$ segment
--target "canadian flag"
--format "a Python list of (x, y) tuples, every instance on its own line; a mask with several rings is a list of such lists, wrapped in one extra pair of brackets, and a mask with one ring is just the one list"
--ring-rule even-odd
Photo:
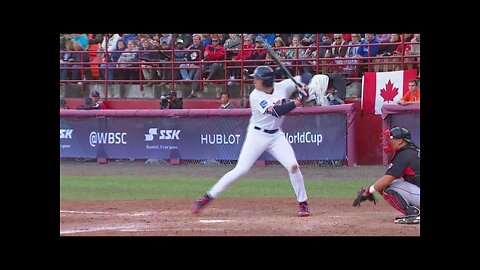
[(381, 114), (381, 108), (384, 103), (395, 103), (402, 98), (404, 94), (408, 92), (408, 81), (416, 78), (417, 72), (416, 68), (415, 69), (407, 70), (388, 72), (365, 72), (362, 78), (362, 101), (361, 106), (363, 111), (370, 113)]

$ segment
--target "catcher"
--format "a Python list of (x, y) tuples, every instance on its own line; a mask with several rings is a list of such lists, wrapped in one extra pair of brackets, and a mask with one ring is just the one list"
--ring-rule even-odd
[(411, 140), (411, 135), (407, 129), (400, 127), (395, 127), (388, 130), (384, 131), (382, 135), (382, 142), (384, 150), (387, 154), (393, 152), (389, 160), (388, 168), (386, 174), (369, 187), (363, 188), (358, 192), (352, 206), (360, 206), (360, 203), (367, 200), (372, 201), (376, 204), (376, 199), (373, 194), (376, 190), (380, 193), (388, 203), (405, 215), (394, 218), (394, 223), (399, 224), (420, 224), (420, 150)]

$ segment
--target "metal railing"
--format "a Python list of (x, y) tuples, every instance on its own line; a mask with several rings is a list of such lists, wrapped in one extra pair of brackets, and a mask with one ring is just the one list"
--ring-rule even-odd
[[(171, 59), (167, 61), (154, 60), (146, 61), (140, 56), (139, 60), (134, 62), (119, 62), (97, 61), (87, 61), (86, 53), (91, 55), (92, 51), (60, 51), (61, 55), (70, 54), (79, 54), (80, 62), (66, 61), (60, 61), (61, 78), (60, 83), (77, 83), (82, 84), (82, 89), (85, 90), (85, 83), (102, 83), (106, 86), (110, 83), (132, 83), (139, 84), (142, 91), (147, 84), (171, 83), (173, 91), (176, 83), (199, 83), (202, 92), (205, 83), (223, 83), (226, 91), (230, 88), (229, 81), (240, 84), (240, 96), (244, 97), (244, 83), (250, 83), (254, 80), (243, 75), (245, 69), (252, 71), (257, 65), (268, 65), (275, 69), (279, 67), (271, 59), (235, 60), (227, 59), (227, 52), (233, 53), (237, 52), (243, 55), (249, 51), (257, 52), (266, 49), (262, 48), (245, 49), (242, 45), (240, 49), (227, 49), (223, 60), (205, 60), (201, 50), (176, 49), (173, 45), (169, 50), (136, 50), (128, 52), (140, 55), (147, 53), (170, 53)], [(340, 57), (334, 58), (322, 56), (322, 52), (336, 48), (367, 47), (369, 53), (372, 46), (392, 45), (392, 43), (358, 44), (350, 45), (319, 45), (318, 35), (314, 46), (278, 47), (272, 47), (273, 50), (295, 50), (295, 58), (286, 58), (281, 60), (287, 68), (291, 69), (293, 75), (299, 75), (305, 69), (313, 70), (316, 74), (323, 73), (344, 73), (347, 81), (361, 81), (364, 71), (375, 71), (377, 66), (387, 65), (398, 70), (408, 69), (412, 67), (420, 67), (420, 55), (409, 55), (404, 53), (407, 44), (420, 44), (416, 42), (406, 42), (402, 41), (397, 44), (403, 47), (401, 54), (388, 56), (348, 57)], [(108, 78), (109, 70), (119, 71), (130, 70), (138, 70), (138, 79), (130, 80)], [(223, 69), (223, 77), (208, 80), (204, 78), (209, 69), (204, 70), (204, 67), (214, 63), (220, 64)], [(145, 80), (143, 74), (145, 70), (150, 70), (163, 72), (169, 69), (170, 73), (170, 79), (159, 79)], [(179, 69), (196, 70), (201, 73), (199, 79), (184, 80), (177, 77)], [(175, 59), (175, 53), (182, 52), (194, 52), (198, 52), (198, 60), (194, 61)], [(105, 49), (95, 53), (104, 55), (103, 59), (109, 59), (110, 54), (124, 52), (126, 51), (109, 51)], [(240, 78), (229, 79), (230, 69), (240, 69)], [(78, 79), (65, 78), (65, 74), (69, 71), (77, 71)], [(105, 76), (92, 76), (92, 71), (96, 69), (100, 75), (103, 69)], [(314, 53), (314, 57), (306, 57), (305, 53), (308, 49)], [(241, 45), (244, 44), (243, 35), (241, 35)], [(133, 66), (118, 66), (121, 64), (129, 64)], [(189, 66), (180, 67), (181, 64), (189, 64)], [(172, 37), (172, 46), (175, 41)], [(108, 39), (108, 35), (103, 38)]]

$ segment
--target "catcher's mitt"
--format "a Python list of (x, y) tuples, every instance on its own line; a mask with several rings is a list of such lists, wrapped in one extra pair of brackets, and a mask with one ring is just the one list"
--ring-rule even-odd
[(357, 196), (354, 200), (353, 202), (353, 206), (360, 206), (360, 203), (367, 200), (372, 201), (376, 204), (376, 199), (372, 193), (370, 193), (368, 188), (362, 188), (358, 193), (357, 191)]

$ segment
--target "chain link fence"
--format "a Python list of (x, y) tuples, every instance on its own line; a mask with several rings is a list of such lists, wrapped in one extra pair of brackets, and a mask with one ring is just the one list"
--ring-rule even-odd
[[(299, 160), (298, 162), (300, 166), (305, 167), (342, 167), (347, 166), (347, 160)], [(215, 166), (233, 166), (237, 164), (237, 160), (224, 160), (209, 159), (205, 160), (181, 160), (180, 163), (182, 165), (192, 165)], [(107, 159), (108, 163), (142, 163), (154, 165), (166, 165), (170, 164), (170, 160), (160, 159), (117, 159), (113, 158), (111, 159)], [(70, 162), (89, 163), (96, 163), (98, 159), (94, 158), (60, 158), (60, 161)], [(277, 161), (265, 161), (266, 166), (283, 166)]]

